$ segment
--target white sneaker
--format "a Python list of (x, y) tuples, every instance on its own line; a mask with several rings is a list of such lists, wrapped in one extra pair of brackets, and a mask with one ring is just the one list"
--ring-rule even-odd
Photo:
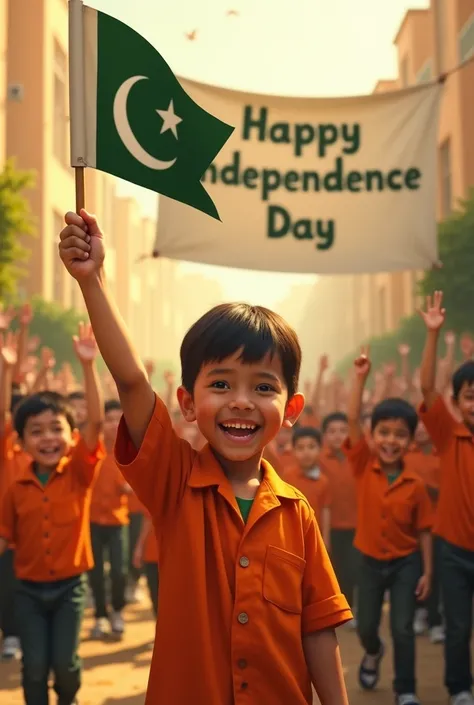
[(445, 640), (445, 631), (443, 626), (439, 625), (431, 628), (429, 634), (431, 643), (436, 644), (442, 644)]
[(138, 584), (137, 583), (133, 590), (132, 595), (132, 602), (136, 604), (142, 603), (144, 601), (145, 597), (144, 592), (140, 585)]
[(413, 625), (414, 631), (416, 636), (420, 636), (426, 633), (428, 628), (427, 619), (427, 610), (423, 608), (416, 609), (415, 617)]
[(5, 638), (3, 642), (1, 656), (1, 660), (8, 661), (20, 658), (21, 654), (21, 648), (20, 641), (18, 637), (11, 636)]
[(396, 696), (396, 705), (420, 705), (420, 701), (415, 694), (402, 694)]
[(90, 638), (94, 640), (99, 640), (104, 638), (109, 632), (108, 621), (104, 618), (98, 618), (95, 623), (95, 624), (90, 633)]
[(450, 697), (450, 705), (474, 705), (474, 698), (471, 692), (465, 691)]
[(110, 618), (110, 623), (113, 634), (119, 636), (123, 635), (124, 631), (124, 621), (122, 616), (120, 612), (113, 612)]

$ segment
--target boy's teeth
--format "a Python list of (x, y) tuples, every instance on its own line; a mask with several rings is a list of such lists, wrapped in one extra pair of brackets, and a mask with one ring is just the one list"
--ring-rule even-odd
[(246, 429), (253, 430), (257, 427), (253, 424), (229, 423), (228, 423), (221, 424), (226, 428)]

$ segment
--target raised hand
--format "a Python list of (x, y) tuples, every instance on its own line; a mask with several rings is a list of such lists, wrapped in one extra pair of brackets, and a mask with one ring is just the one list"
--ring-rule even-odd
[(9, 327), (16, 314), (13, 307), (9, 307), (0, 311), (0, 330), (6, 331)]
[(365, 380), (369, 374), (371, 369), (371, 362), (369, 356), (370, 351), (369, 346), (361, 346), (361, 353), (357, 359), (354, 362), (355, 371), (357, 376)]
[(41, 342), (39, 337), (37, 336), (32, 336), (28, 338), (27, 348), (27, 352), (32, 353), (36, 352), (39, 346), (40, 342)]
[(446, 346), (452, 346), (454, 345), (456, 340), (456, 336), (454, 332), (452, 331), (447, 331), (444, 338)]
[(44, 370), (50, 370), (54, 368), (56, 364), (56, 361), (53, 350), (47, 347), (43, 347), (41, 350), (41, 365)]
[(396, 365), (393, 363), (388, 363), (384, 365), (383, 372), (385, 378), (392, 378), (395, 376), (396, 372)]
[(320, 372), (323, 373), (329, 368), (329, 359), (328, 355), (324, 354), (320, 357), (319, 366)]
[(6, 335), (0, 334), (0, 355), (3, 365), (10, 368), (14, 367), (17, 363), (17, 339), (15, 334), (9, 331)]
[(101, 270), (104, 259), (103, 235), (94, 216), (82, 209), (80, 215), (70, 212), (65, 215), (66, 227), (61, 231), (59, 249), (60, 256), (69, 273), (80, 282), (92, 277)]
[(25, 327), (30, 325), (33, 319), (33, 313), (32, 308), (30, 303), (25, 303), (21, 308), (19, 314), (19, 320), (21, 326)]
[(81, 363), (82, 364), (90, 364), (95, 360), (98, 354), (98, 347), (90, 324), (85, 324), (81, 322), (78, 329), (78, 335), (73, 337), (74, 350), (76, 355)]
[(463, 355), (463, 359), (467, 360), (471, 359), (474, 352), (474, 341), (469, 333), (463, 333), (460, 340), (460, 348)]
[(433, 296), (426, 296), (426, 310), (420, 309), (419, 312), (424, 321), (426, 327), (429, 331), (433, 331), (435, 332), (440, 330), (445, 320), (446, 310), (442, 307), (443, 297), (443, 291), (435, 291)]
[(398, 346), (398, 351), (401, 357), (405, 357), (409, 355), (411, 350), (410, 346), (406, 344), (403, 343)]
[(167, 386), (173, 386), (175, 382), (175, 376), (173, 372), (169, 370), (167, 370), (166, 372), (165, 370), (163, 377), (165, 382)]
[(145, 361), (144, 365), (149, 379), (151, 379), (154, 373), (155, 369), (155, 364), (153, 360), (149, 359)]

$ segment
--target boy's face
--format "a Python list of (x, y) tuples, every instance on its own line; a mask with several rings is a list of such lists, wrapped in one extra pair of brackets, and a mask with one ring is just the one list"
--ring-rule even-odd
[(39, 414), (29, 417), (26, 422), (21, 443), (23, 448), (33, 459), (38, 466), (50, 470), (54, 469), (63, 457), (68, 454), (72, 444), (72, 433), (69, 423), (64, 415), (55, 413), (51, 410), (45, 410)]
[(417, 427), (415, 434), (415, 442), (418, 447), (422, 447), (427, 445), (427, 444), (431, 443), (431, 440), (425, 425), (422, 421), (419, 421)]
[(337, 451), (341, 449), (348, 434), (348, 424), (346, 421), (339, 420), (335, 421), (331, 421), (327, 427), (324, 435), (324, 439), (328, 447), (332, 450)]
[(228, 461), (241, 462), (260, 455), (267, 444), (275, 438), (284, 423), (288, 428), (295, 422), (303, 407), (303, 396), (298, 394), (289, 401), (280, 360), (277, 356), (267, 356), (262, 360), (253, 364), (242, 364), (239, 350), (235, 354), (219, 362), (212, 362), (203, 366), (198, 374), (192, 395), (180, 386), (178, 397), (183, 414), (189, 422), (196, 420), (200, 431), (215, 451)]
[(373, 448), (382, 466), (389, 467), (398, 465), (409, 448), (412, 439), (407, 423), (402, 419), (386, 419), (388, 420), (379, 421), (372, 432)]
[(104, 441), (107, 443), (114, 443), (116, 438), (117, 433), (120, 420), (122, 415), (122, 411), (118, 409), (111, 409), (105, 413), (103, 428)]
[(296, 440), (293, 447), (295, 458), (301, 470), (307, 471), (317, 467), (320, 454), (320, 446), (316, 439), (309, 437), (301, 437)]
[(462, 417), (463, 422), (472, 430), (474, 429), (474, 385), (467, 382), (464, 382), (459, 393), (458, 399), (455, 403)]
[(85, 399), (79, 398), (74, 398), (69, 400), (69, 404), (72, 410), (77, 427), (82, 427), (86, 423), (87, 419), (87, 404)]

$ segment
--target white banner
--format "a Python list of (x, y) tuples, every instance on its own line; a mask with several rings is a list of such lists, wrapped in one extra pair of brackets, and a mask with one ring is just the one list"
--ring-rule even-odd
[(249, 94), (217, 88), (182, 80), (183, 87), (199, 105), (237, 129), (201, 179), (219, 211), (222, 222), (214, 221), (202, 213), (165, 197), (160, 197), (158, 224), (155, 252), (168, 258), (249, 269), (329, 274), (334, 273), (355, 273), (429, 268), (438, 261), (435, 211), (438, 113), (442, 86), (436, 82), (401, 91), (338, 99), (299, 99)]

